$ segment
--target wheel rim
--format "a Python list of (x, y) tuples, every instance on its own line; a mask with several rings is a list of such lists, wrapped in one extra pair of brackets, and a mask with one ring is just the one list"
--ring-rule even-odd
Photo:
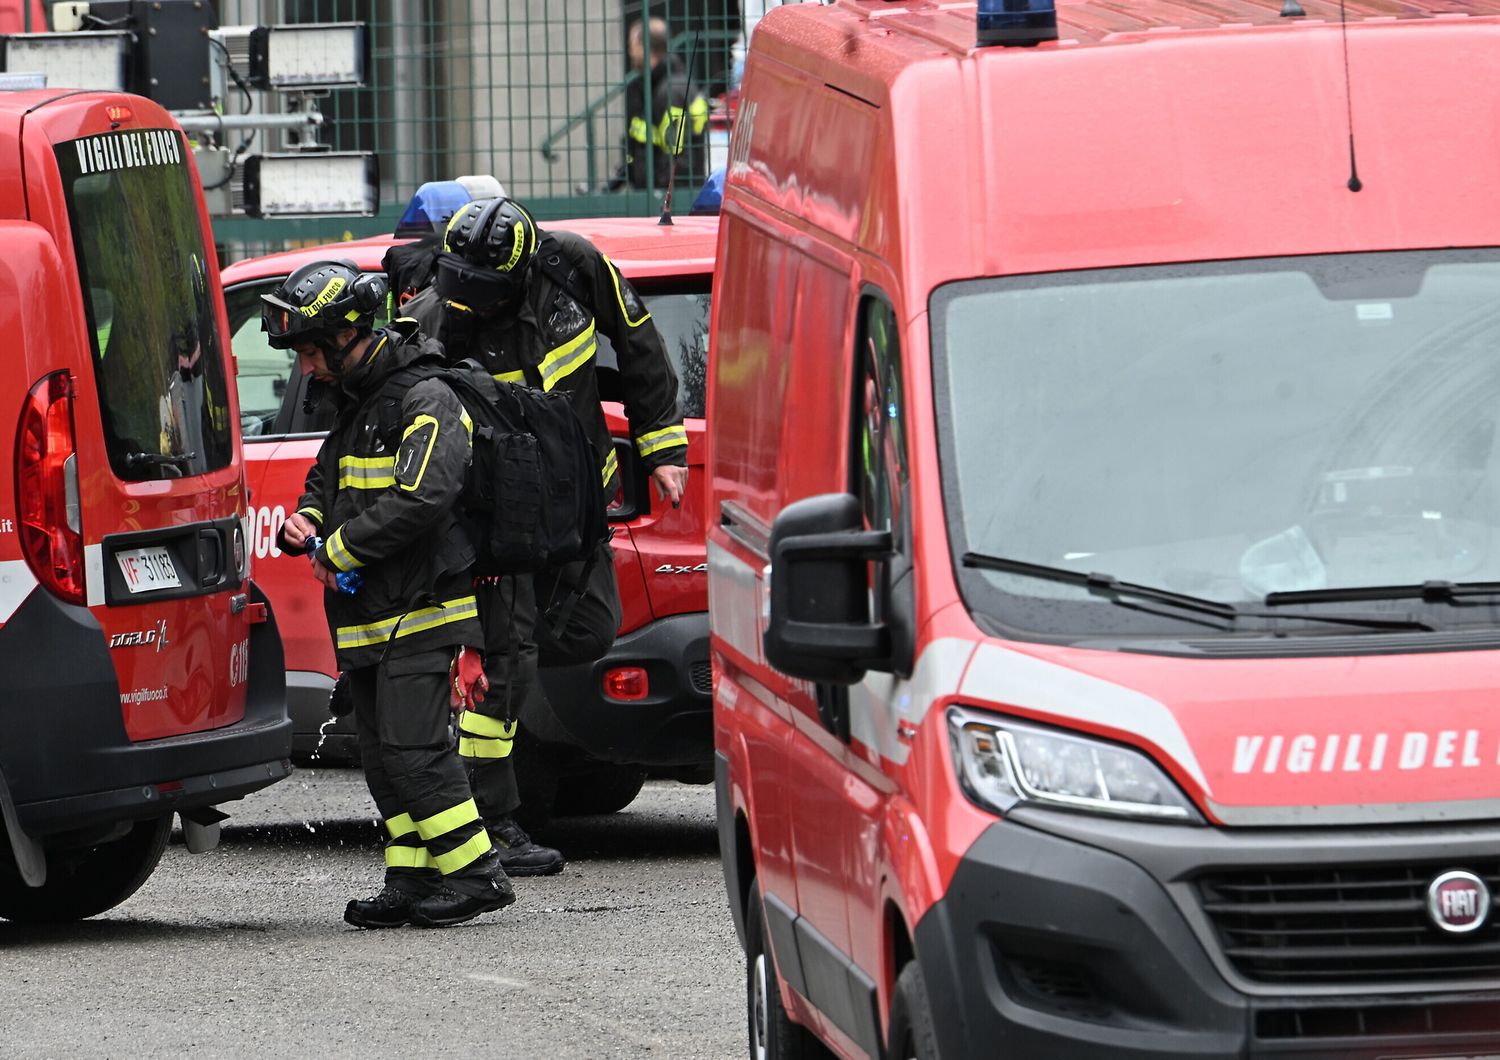
[(753, 973), (752, 1018), (755, 1038), (753, 1043), (756, 1060), (766, 1060), (769, 1054), (768, 1050), (769, 1026), (767, 968), (767, 958), (763, 952), (756, 956)]

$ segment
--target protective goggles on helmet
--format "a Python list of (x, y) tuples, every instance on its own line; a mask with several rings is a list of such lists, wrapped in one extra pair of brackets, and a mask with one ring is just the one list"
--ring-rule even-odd
[(280, 296), (279, 292), (261, 296), (261, 319), (262, 329), (267, 335), (269, 345), (275, 349), (289, 349), (299, 344), (319, 341), (328, 337), (329, 329), (327, 322), (319, 316), (306, 316), (297, 305)]
[(473, 265), (458, 254), (444, 253), (437, 258), (434, 285), (440, 297), (475, 310), (508, 305), (518, 301), (525, 288), (525, 279), (523, 275), (498, 271), (490, 267)]

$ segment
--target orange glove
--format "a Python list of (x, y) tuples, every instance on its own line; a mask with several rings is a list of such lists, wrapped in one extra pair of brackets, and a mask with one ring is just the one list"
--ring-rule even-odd
[(485, 673), (482, 653), (477, 649), (461, 646), (457, 650), (450, 666), (450, 706), (455, 711), (469, 709), (484, 700), (484, 694), (491, 687)]

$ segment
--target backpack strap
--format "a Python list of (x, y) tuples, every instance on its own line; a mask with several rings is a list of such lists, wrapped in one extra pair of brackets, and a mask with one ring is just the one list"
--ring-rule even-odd
[(447, 375), (447, 366), (437, 357), (423, 357), (392, 373), (382, 385), (377, 397), (378, 435), (388, 447), (393, 447), (393, 441), (400, 441), (398, 436), (401, 426), (401, 410), (406, 392), (422, 380)]
[(593, 310), (591, 300), (583, 295), (573, 280), (576, 269), (567, 259), (560, 242), (549, 234), (543, 236), (538, 247), (536, 258), (540, 270), (578, 304), (592, 314)]

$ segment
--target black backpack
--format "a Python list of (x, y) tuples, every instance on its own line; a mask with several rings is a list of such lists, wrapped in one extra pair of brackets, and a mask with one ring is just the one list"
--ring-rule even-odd
[(383, 384), (379, 398), (379, 431), (390, 447), (399, 440), (402, 401), (407, 390), (422, 379), (440, 378), (452, 388), (473, 422), (473, 457), (460, 502), (460, 519), (478, 554), (476, 575), (486, 576), (539, 571), (592, 557), (608, 535), (600, 467), (586, 430), (567, 396), (493, 379), (477, 361), (465, 360), (452, 367), (427, 359), (398, 370)]

